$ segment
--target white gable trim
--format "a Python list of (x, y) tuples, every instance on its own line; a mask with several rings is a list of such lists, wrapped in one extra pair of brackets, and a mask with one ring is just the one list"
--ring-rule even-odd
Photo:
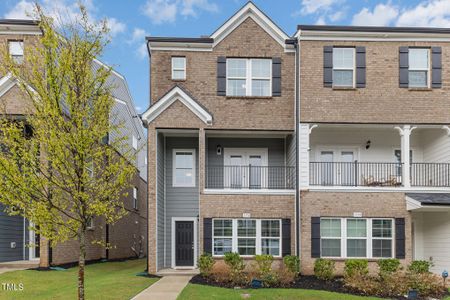
[(17, 82), (12, 76), (9, 72), (7, 75), (0, 79), (0, 97), (1, 97), (13, 87), (17, 84)]
[(289, 36), (285, 33), (269, 18), (258, 8), (251, 2), (249, 2), (244, 6), (234, 15), (212, 34), (210, 37), (214, 39), (214, 43), (213, 47), (219, 43), (243, 22), (249, 17), (251, 18), (284, 48), (286, 48), (286, 39), (289, 39)]
[(191, 110), (194, 114), (206, 124), (212, 124), (212, 116), (200, 105), (180, 88), (181, 87), (176, 86), (168, 93), (162, 98), (153, 105), (142, 115), (142, 119), (148, 123), (152, 122), (156, 118), (166, 109), (173, 103), (178, 100)]

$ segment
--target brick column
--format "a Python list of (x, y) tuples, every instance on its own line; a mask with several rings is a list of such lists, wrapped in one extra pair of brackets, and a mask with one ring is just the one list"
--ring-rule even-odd
[(40, 247), (39, 252), (40, 253), (39, 266), (41, 268), (47, 268), (50, 266), (49, 257), (49, 245), (50, 247), (48, 240), (43, 237), (40, 238), (39, 247)]
[(148, 175), (148, 235), (148, 273), (152, 274), (156, 273), (157, 251), (156, 246), (157, 248), (156, 240), (157, 242), (156, 231), (157, 226), (156, 221), (156, 200), (156, 187), (157, 183), (156, 164), (157, 135), (156, 129), (148, 127), (148, 155), (147, 159), (148, 163), (147, 167)]

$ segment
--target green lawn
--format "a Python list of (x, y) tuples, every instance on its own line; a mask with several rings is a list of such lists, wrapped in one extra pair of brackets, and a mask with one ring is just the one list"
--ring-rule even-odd
[(182, 292), (176, 300), (188, 300), (192, 299), (201, 300), (205, 299), (206, 300), (212, 299), (217, 300), (230, 300), (237, 299), (235, 300), (250, 299), (265, 299), (270, 300), (274, 299), (285, 300), (294, 299), (323, 300), (357, 300), (362, 299), (367, 300), (379, 298), (364, 297), (321, 291), (297, 289), (263, 289), (253, 290), (249, 289), (237, 290), (222, 288), (193, 284), (189, 284)]
[[(70, 299), (76, 299), (77, 295), (77, 268), (71, 268), (64, 271), (41, 271), (29, 270), (8, 272), (0, 275), (0, 299)], [(158, 280), (155, 278), (148, 278), (135, 275), (145, 270), (146, 266), (146, 259), (132, 260), (122, 262), (109, 262), (92, 264), (86, 267), (86, 299), (129, 299)], [(23, 283), (23, 291), (4, 291), (2, 287), (2, 283)]]

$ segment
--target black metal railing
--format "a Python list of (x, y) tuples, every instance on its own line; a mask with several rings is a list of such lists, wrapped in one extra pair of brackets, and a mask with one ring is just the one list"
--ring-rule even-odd
[(287, 166), (262, 166), (243, 165), (239, 166), (206, 166), (206, 188), (211, 189), (295, 189), (295, 167)]
[(355, 161), (353, 162), (310, 162), (310, 185), (315, 186), (366, 186), (370, 187), (389, 186), (397, 187), (402, 185), (402, 173), (403, 163), (389, 163), (367, 162), (361, 162)]
[(410, 176), (411, 178), (411, 186), (434, 187), (450, 187), (450, 163), (412, 163), (411, 166)]

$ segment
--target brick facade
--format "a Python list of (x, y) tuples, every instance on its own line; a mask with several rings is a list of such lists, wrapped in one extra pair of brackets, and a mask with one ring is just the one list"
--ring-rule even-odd
[[(401, 260), (402, 264), (408, 264), (412, 258), (411, 215), (406, 209), (405, 193), (395, 192), (315, 192), (303, 191), (300, 196), (301, 206), (301, 229), (300, 233), (301, 239), (301, 268), (303, 274), (312, 274), (315, 259), (311, 257), (311, 217), (353, 217), (354, 212), (362, 213), (362, 217), (397, 218), (405, 218), (405, 245), (406, 258)], [(345, 260), (336, 260), (336, 265), (337, 273), (342, 273)], [(369, 263), (371, 269), (376, 269), (376, 259)]]
[[(450, 101), (448, 94), (450, 87), (450, 44), (440, 42), (385, 42), (381, 41), (371, 42), (325, 41), (300, 41), (300, 85), (300, 114), (301, 122), (308, 123), (318, 122), (353, 123), (397, 123), (402, 124), (421, 123), (450, 124)], [(442, 88), (419, 90), (414, 90), (406, 88), (399, 88), (399, 46), (424, 47), (438, 46), (442, 47)], [(366, 87), (362, 88), (339, 90), (323, 86), (323, 46), (363, 46), (366, 50)]]

